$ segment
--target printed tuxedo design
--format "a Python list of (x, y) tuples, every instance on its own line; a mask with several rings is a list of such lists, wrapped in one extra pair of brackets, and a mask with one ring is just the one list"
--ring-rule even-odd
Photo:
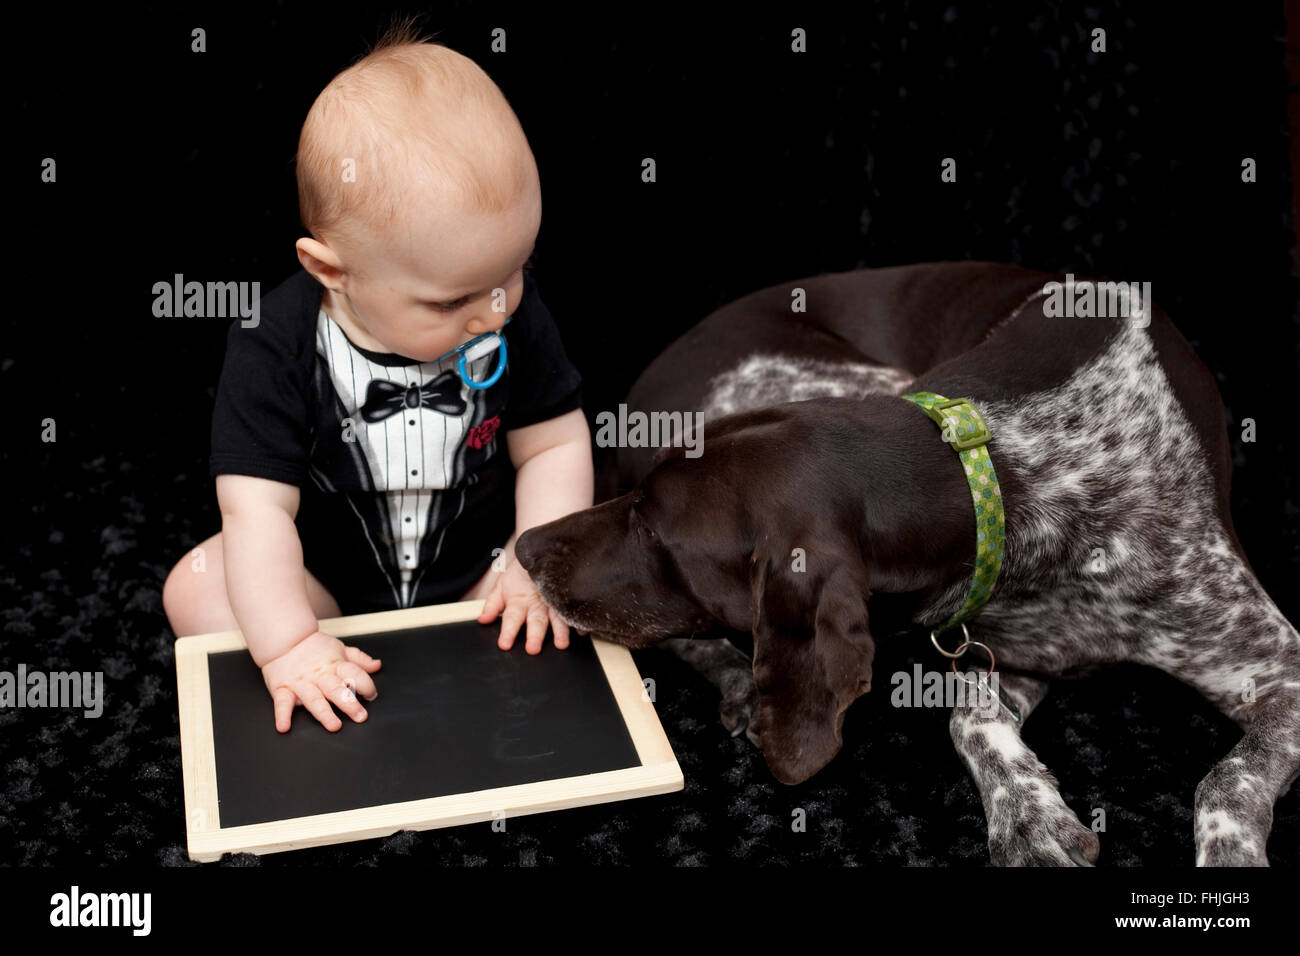
[[(291, 484), (301, 491), (295, 521), (306, 567), (350, 614), (455, 601), (478, 580), (515, 529), (514, 470), (504, 446), (504, 434), (581, 408), (581, 376), (566, 358), (557, 328), (530, 275), (525, 274), (523, 295), (504, 334), (509, 344), (509, 366), (492, 387), (476, 391), (460, 382), (452, 361), (421, 363), (404, 356), (370, 351), (354, 344), (322, 310), (323, 288), (302, 269), (261, 299), (261, 322), (253, 328), (232, 321), (213, 411), (210, 475), (241, 474)], [(468, 371), (480, 381), (496, 366), (498, 352), (470, 362)]]
[[(508, 370), (493, 388), (478, 390), (464, 385), (455, 369), (455, 356), (442, 361), (392, 365), (401, 356), (379, 356), (355, 346), (323, 309), (317, 317), (317, 392), (338, 412), (337, 442), (351, 448), (346, 456), (355, 472), (355, 487), (333, 486), (326, 491), (369, 492), (352, 503), (377, 560), (393, 587), (398, 607), (409, 607), (418, 586), (417, 573), (437, 562), (448, 527), (464, 512), (467, 478), (473, 478), (480, 464), (499, 450), (494, 425), (499, 422)], [(468, 374), (482, 379), (499, 358), (495, 352), (468, 363)]]
[(399, 384), (387, 380), (373, 379), (366, 388), (366, 398), (361, 407), (362, 418), (368, 423), (376, 423), (405, 409), (415, 409), (422, 406), (433, 409), (447, 415), (458, 416), (464, 413), (467, 404), (460, 394), (461, 381), (458, 374), (447, 371), (422, 385), (413, 382), (404, 388)]

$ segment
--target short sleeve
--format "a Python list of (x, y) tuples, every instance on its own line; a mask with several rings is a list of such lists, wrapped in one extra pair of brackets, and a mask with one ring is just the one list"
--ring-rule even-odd
[(243, 474), (301, 486), (306, 481), (311, 450), (310, 353), (304, 355), (301, 332), (293, 327), (295, 316), (264, 313), (256, 326), (245, 328), (237, 317), (228, 331), (226, 352), (216, 392), (211, 434), (210, 475)]
[(532, 276), (525, 273), (525, 290), (519, 306), (506, 329), (510, 389), (503, 418), (503, 427), (509, 430), (543, 422), (581, 407), (581, 376), (566, 356), (558, 329), (548, 309), (542, 301)]

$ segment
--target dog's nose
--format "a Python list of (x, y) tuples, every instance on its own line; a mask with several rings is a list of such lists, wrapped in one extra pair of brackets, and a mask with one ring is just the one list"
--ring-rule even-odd
[(570, 539), (565, 530), (544, 525), (524, 532), (515, 543), (515, 555), (523, 567), (531, 574), (542, 569), (544, 565), (550, 566), (567, 558), (570, 552)]
[(537, 562), (542, 549), (542, 537), (536, 529), (530, 529), (522, 534), (516, 542), (515, 549), (516, 557), (525, 570), (531, 574), (536, 568)]

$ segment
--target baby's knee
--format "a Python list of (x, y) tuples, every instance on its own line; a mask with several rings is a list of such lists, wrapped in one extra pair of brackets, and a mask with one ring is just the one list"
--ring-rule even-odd
[(162, 591), (163, 608), (170, 624), (178, 637), (198, 632), (195, 628), (200, 626), (198, 619), (200, 609), (211, 608), (214, 603), (226, 604), (224, 576), (219, 555), (219, 545), (214, 549), (210, 539), (182, 556), (165, 579)]
[(165, 614), (172, 628), (178, 636), (184, 636), (188, 628), (188, 623), (199, 599), (196, 575), (191, 568), (188, 557), (183, 557), (173, 568), (165, 580), (162, 591), (162, 601)]

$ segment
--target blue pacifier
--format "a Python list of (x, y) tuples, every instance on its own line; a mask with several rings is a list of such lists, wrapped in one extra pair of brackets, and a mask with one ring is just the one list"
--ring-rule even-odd
[[(507, 347), (505, 338), (500, 330), (481, 334), (436, 359), (439, 363), (453, 355), (457, 355), (457, 371), (464, 384), (470, 388), (479, 390), (489, 388), (499, 380), (507, 366)], [(468, 363), (490, 354), (499, 348), (500, 352), (495, 368), (489, 376), (481, 381), (473, 379), (470, 375), (467, 367)], [(508, 317), (503, 325), (508, 325), (513, 317)]]

